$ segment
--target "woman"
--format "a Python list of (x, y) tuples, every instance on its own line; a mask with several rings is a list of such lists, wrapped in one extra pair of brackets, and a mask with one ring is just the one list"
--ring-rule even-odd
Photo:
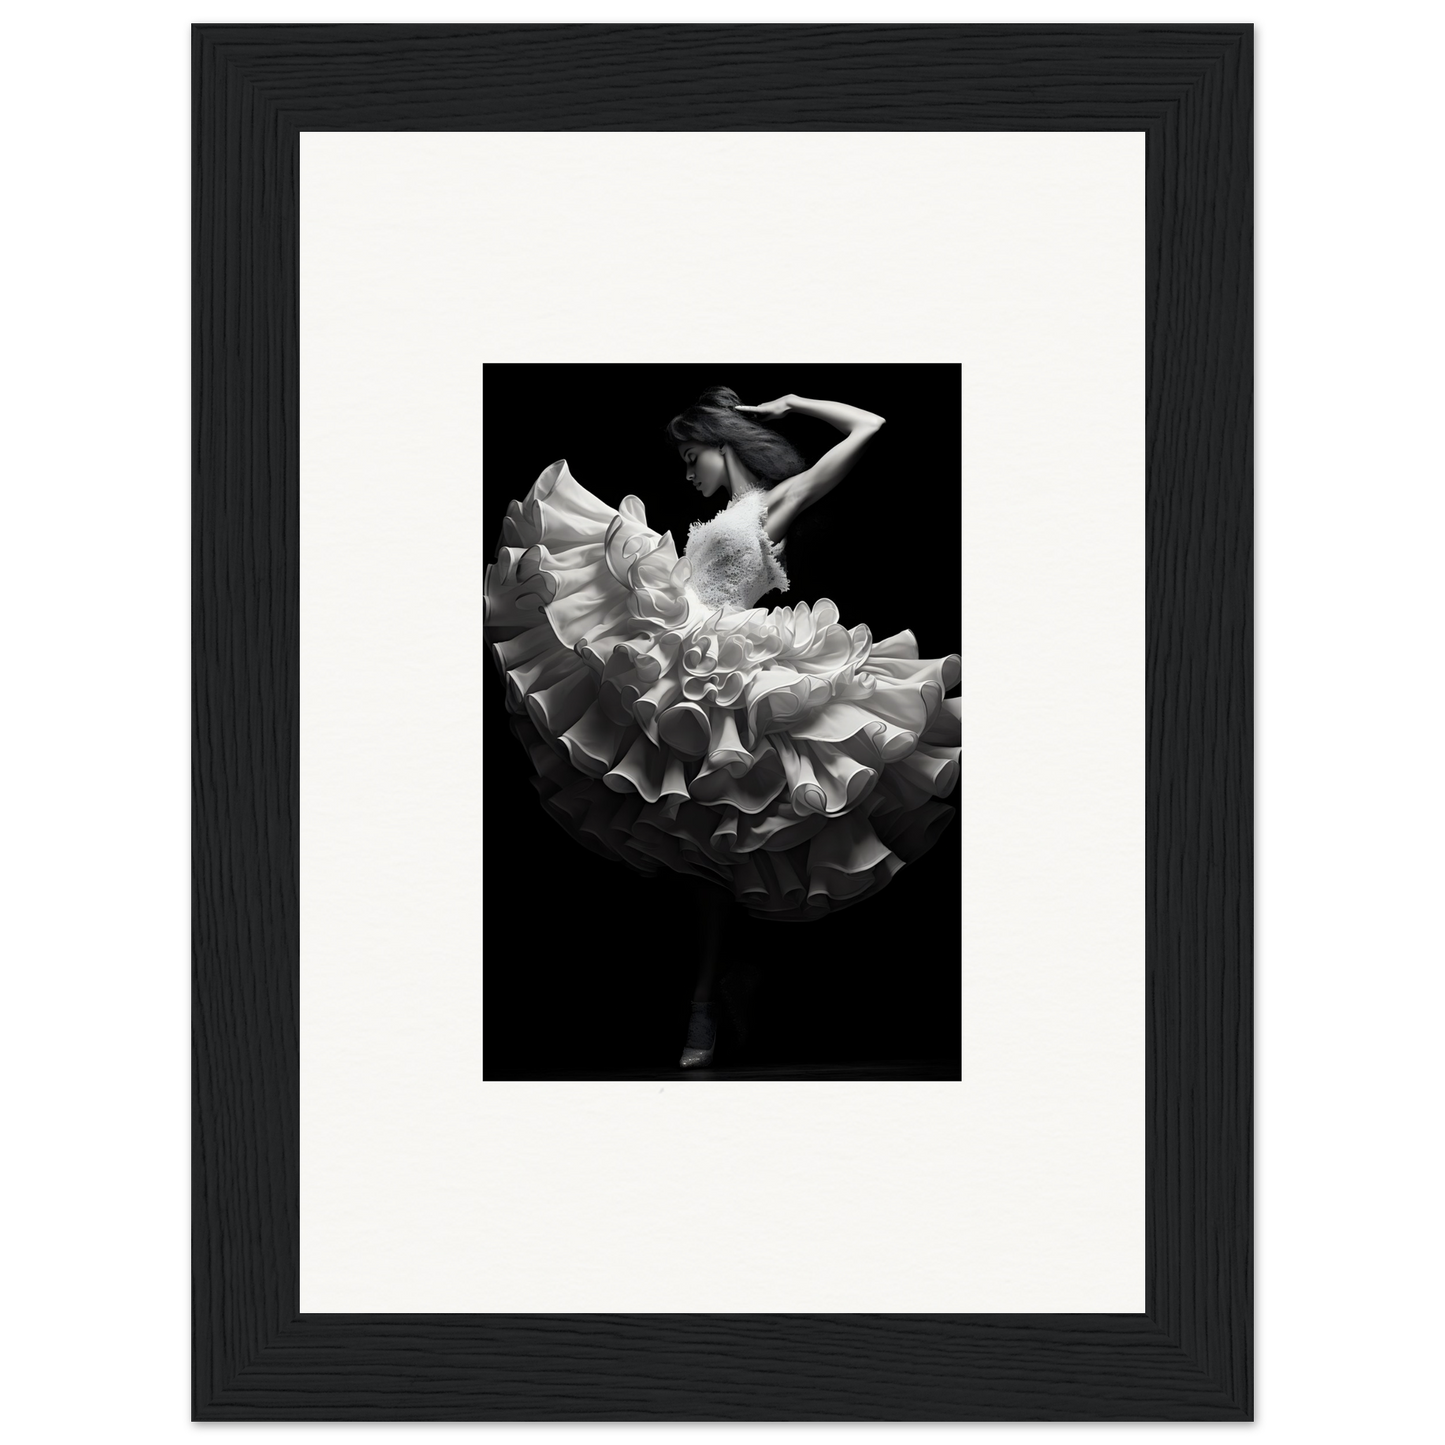
[[(670, 537), (648, 529), (641, 501), (630, 495), (615, 510), (575, 483), (563, 459), (546, 468), (523, 501), (509, 504), (497, 557), (486, 576), (486, 632), (493, 656), (505, 676), (514, 729), (530, 753), (545, 808), (584, 846), (651, 874), (663, 867), (704, 882), (699, 909), (699, 962), (682, 1068), (710, 1064), (717, 1039), (713, 995), (723, 910), (729, 897), (756, 918), (806, 922), (868, 898), (931, 846), (953, 813), (941, 801), (958, 781), (959, 702), (944, 697), (960, 677), (958, 655), (921, 660), (911, 631), (875, 643), (866, 625), (845, 629), (831, 600), (760, 609), (760, 597), (789, 587), (782, 556), (791, 521), (831, 491), (854, 467), (885, 420), (861, 409), (791, 395), (751, 407), (720, 386), (666, 424), (690, 484), (706, 498), (727, 492), (727, 507), (691, 529), (681, 558)], [(795, 411), (836, 425), (845, 437), (810, 467), (767, 423)]]

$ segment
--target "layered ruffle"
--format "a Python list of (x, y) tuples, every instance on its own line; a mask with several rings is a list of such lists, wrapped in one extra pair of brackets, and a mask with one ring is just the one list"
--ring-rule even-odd
[(734, 610), (703, 604), (669, 534), (653, 533), (636, 496), (610, 508), (577, 483), (560, 460), (545, 469), (523, 500), (509, 503), (496, 558), (485, 574), (485, 632), (491, 655), (505, 678), (512, 726), (531, 758), (544, 808), (585, 847), (648, 873), (664, 868), (714, 879), (757, 917), (809, 920), (869, 897), (933, 845), (954, 812), (943, 801), (958, 783), (960, 703), (945, 696), (959, 681), (960, 658), (922, 659), (910, 630), (874, 643), (867, 626), (842, 627), (834, 603)]

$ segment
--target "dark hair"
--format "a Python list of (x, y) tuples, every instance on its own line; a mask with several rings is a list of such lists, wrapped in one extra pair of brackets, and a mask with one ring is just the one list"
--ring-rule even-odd
[(762, 480), (780, 482), (803, 471), (806, 465), (801, 455), (790, 442), (762, 422), (733, 410), (741, 399), (730, 387), (707, 388), (692, 405), (666, 423), (665, 433), (674, 445), (690, 442), (713, 446), (724, 442), (731, 445), (745, 467)]

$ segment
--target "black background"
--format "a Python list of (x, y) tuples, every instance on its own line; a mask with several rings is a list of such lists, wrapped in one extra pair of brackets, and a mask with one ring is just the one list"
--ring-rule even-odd
[[(643, 501), (651, 528), (671, 533), (680, 555), (690, 521), (711, 515), (727, 498), (699, 499), (663, 426), (710, 385), (729, 385), (750, 405), (788, 393), (848, 403), (883, 415), (887, 423), (834, 492), (792, 524), (785, 555), (792, 588), (760, 599), (763, 607), (832, 598), (846, 627), (866, 622), (876, 642), (909, 627), (924, 658), (961, 651), (961, 377), (958, 365), (503, 365), (484, 367), (484, 522), (488, 561), (494, 558), (507, 501), (523, 497), (545, 467), (564, 457), (575, 480), (611, 507), (631, 493)], [(544, 813), (533, 787), (531, 762), (510, 730), (501, 676), (488, 658), (484, 677), (484, 1078), (489, 1079), (647, 1076), (676, 1070), (696, 966), (692, 897), (685, 881), (664, 868), (654, 878), (591, 854)], [(880, 894), (819, 921), (764, 923), (730, 906), (721, 967), (744, 955), (757, 965), (758, 986), (748, 1010), (746, 1044), (724, 1016), (717, 1069), (802, 1077), (842, 1073), (859, 1077), (960, 1077), (961, 905), (960, 819), (955, 815), (930, 853), (895, 876)], [(843, 435), (828, 423), (794, 413), (777, 424), (811, 464)]]

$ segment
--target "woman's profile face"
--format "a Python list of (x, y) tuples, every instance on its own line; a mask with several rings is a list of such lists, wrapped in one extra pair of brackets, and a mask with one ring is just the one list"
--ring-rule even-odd
[(687, 480), (704, 497), (711, 497), (726, 482), (726, 469), (721, 451), (714, 445), (689, 441), (679, 445), (679, 454), (685, 464)]

